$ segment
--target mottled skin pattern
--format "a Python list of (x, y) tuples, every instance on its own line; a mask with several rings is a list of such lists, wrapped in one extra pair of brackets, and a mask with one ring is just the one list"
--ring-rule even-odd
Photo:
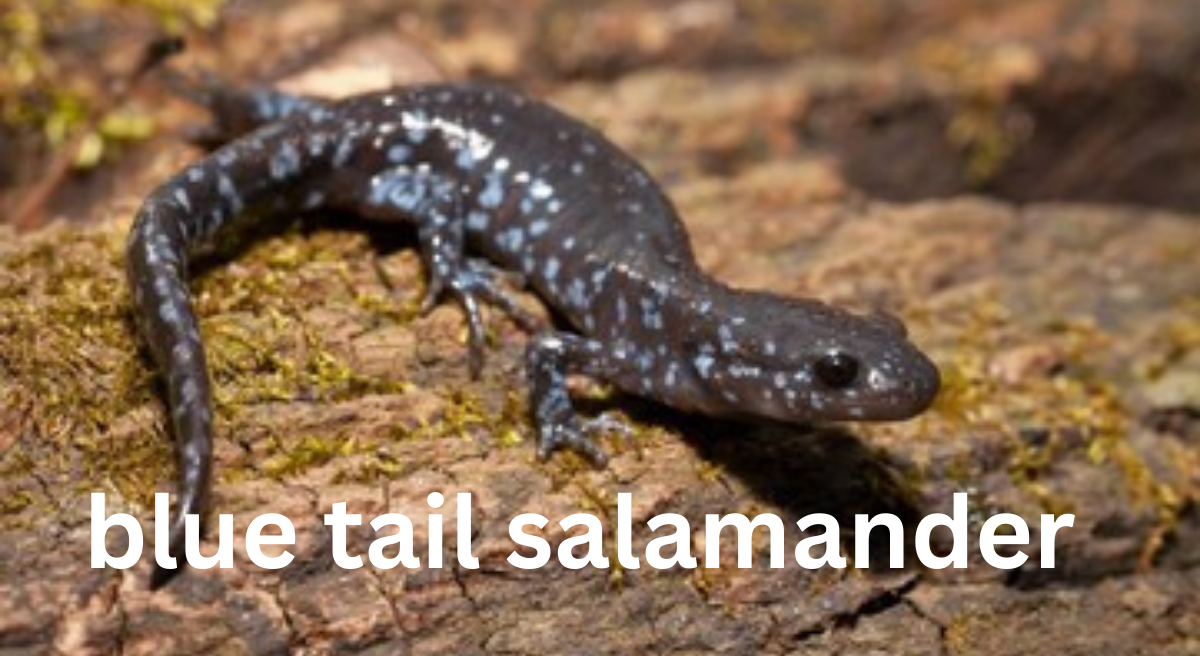
[[(184, 514), (201, 512), (211, 481), (212, 399), (203, 346), (188, 296), (186, 267), (189, 257), (234, 219), (253, 209), (283, 213), (333, 207), (416, 228), (430, 278), (426, 307), (448, 295), (464, 309), (470, 330), (470, 365), (475, 374), (482, 364), (481, 302), (495, 305), (536, 333), (526, 351), (531, 404), (542, 457), (565, 445), (601, 463), (605, 457), (590, 436), (618, 426), (608, 418), (585, 420), (575, 412), (565, 384), (568, 373), (584, 374), (678, 409), (720, 415), (761, 416), (789, 422), (824, 420), (897, 420), (917, 415), (929, 405), (939, 386), (938, 369), (908, 341), (902, 323), (886, 314), (856, 315), (814, 302), (731, 288), (704, 274), (697, 266), (686, 233), (669, 199), (637, 163), (592, 129), (542, 103), (503, 90), (466, 84), (425, 86), (370, 94), (336, 102), (294, 97), (267, 90), (240, 91), (209, 82), (189, 92), (215, 114), (214, 140), (235, 139), (176, 175), (147, 198), (129, 235), (128, 274), (142, 334), (166, 380), (181, 477), (177, 511), (170, 535), (171, 554), (183, 554)], [(496, 281), (500, 270), (517, 272), (574, 330), (539, 329)], [(154, 583), (164, 583), (175, 570), (158, 569)]]

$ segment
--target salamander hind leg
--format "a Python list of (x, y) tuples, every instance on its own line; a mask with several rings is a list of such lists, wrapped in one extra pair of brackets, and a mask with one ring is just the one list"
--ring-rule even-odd
[(531, 411), (538, 430), (538, 456), (545, 461), (556, 450), (564, 447), (572, 450), (587, 458), (597, 466), (605, 466), (608, 457), (594, 440), (596, 436), (609, 433), (618, 433), (628, 438), (632, 433), (628, 425), (607, 415), (589, 419), (582, 419), (571, 402), (567, 385), (567, 376), (572, 373), (581, 373), (602, 378), (615, 374), (602, 344), (569, 333), (555, 332), (543, 332), (533, 337), (527, 348), (527, 374), (529, 378)]
[(421, 257), (428, 273), (429, 279), (422, 307), (423, 312), (430, 312), (444, 296), (449, 296), (464, 310), (468, 326), (468, 365), (472, 377), (479, 377), (484, 363), (485, 332), (481, 304), (488, 304), (498, 308), (526, 330), (532, 331), (540, 328), (541, 322), (521, 306), (515, 294), (507, 289), (501, 281), (506, 274), (485, 260), (466, 256), (464, 248), (465, 223), (455, 181), (444, 177), (416, 172), (401, 167), (374, 177), (369, 201), (371, 214), (377, 218), (416, 221)]
[(528, 332), (533, 332), (543, 327), (539, 319), (519, 304), (517, 297), (502, 284), (501, 279), (507, 274), (486, 260), (437, 251), (452, 242), (431, 237), (428, 242), (422, 237), (422, 248), (430, 273), (430, 280), (422, 305), (422, 312), (431, 312), (443, 295), (448, 294), (466, 311), (469, 325), (469, 366), (473, 377), (478, 377), (483, 365), (484, 331), (479, 306), (480, 301), (497, 308)]
[(481, 302), (494, 306), (510, 317), (523, 329), (531, 332), (541, 327), (541, 322), (521, 306), (514, 294), (503, 286), (501, 279), (504, 273), (483, 259), (466, 257), (463, 251), (461, 220), (436, 214), (429, 217), (419, 232), (422, 256), (429, 273), (429, 280), (421, 310), (428, 313), (447, 294), (464, 310), (468, 324), (468, 365), (472, 377), (479, 377), (484, 363), (485, 330), (480, 306)]

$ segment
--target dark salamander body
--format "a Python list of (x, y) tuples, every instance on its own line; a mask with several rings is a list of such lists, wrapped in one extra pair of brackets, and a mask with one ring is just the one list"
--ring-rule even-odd
[[(236, 138), (179, 173), (146, 198), (128, 237), (128, 274), (141, 331), (166, 380), (181, 477), (178, 504), (170, 535), (171, 554), (182, 555), (184, 514), (201, 512), (211, 482), (212, 396), (202, 343), (189, 297), (185, 270), (190, 257), (226, 225), (251, 210), (285, 212), (335, 208), (416, 228), (430, 278), (426, 306), (448, 295), (464, 309), (470, 329), (470, 364), (475, 373), (482, 364), (483, 331), (479, 303), (494, 304), (529, 328), (536, 326), (496, 281), (500, 270), (519, 272), (540, 297), (564, 317), (574, 331), (539, 331), (528, 344), (528, 379), (541, 456), (565, 445), (602, 463), (604, 455), (589, 436), (613, 424), (607, 419), (582, 420), (573, 408), (565, 382), (571, 372), (587, 375), (676, 408), (712, 414), (762, 416), (784, 421), (907, 419), (925, 410), (939, 389), (939, 374), (933, 363), (908, 341), (902, 323), (887, 314), (856, 315), (812, 301), (730, 288), (704, 274), (695, 262), (687, 234), (668, 198), (640, 165), (592, 129), (542, 103), (500, 89), (467, 84), (413, 87), (329, 102), (259, 90), (239, 91), (212, 84), (192, 92), (214, 113), (221, 138)], [(154, 580), (162, 584), (174, 570), (158, 569)]]

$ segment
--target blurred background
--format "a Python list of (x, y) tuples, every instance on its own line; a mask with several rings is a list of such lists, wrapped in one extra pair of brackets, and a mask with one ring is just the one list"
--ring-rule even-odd
[[(1199, 101), (1200, 6), (1186, 0), (902, 0), (890, 1), (764, 0), (558, 1), (372, 0), (356, 3), (194, 0), (7, 1), (0, 23), (0, 150), (0, 221), (36, 226), (54, 217), (86, 221), (89, 208), (132, 183), (148, 141), (174, 122), (152, 77), (135, 78), (146, 51), (169, 36), (187, 37), (186, 67), (207, 67), (240, 81), (275, 81), (343, 56), (338, 76), (348, 92), (367, 86), (434, 77), (497, 79), (541, 94), (580, 83), (611, 84), (617, 92), (603, 104), (585, 108), (595, 121), (653, 91), (655, 105), (642, 124), (653, 127), (693, 108), (687, 85), (729, 86), (726, 102), (744, 102), (745, 124), (713, 126), (675, 146), (678, 162), (663, 163), (660, 173), (690, 166), (727, 174), (756, 161), (796, 152), (831, 156), (849, 182), (875, 198), (906, 200), (979, 192), (1019, 202), (1052, 199), (1144, 204), (1187, 210), (1200, 208), (1200, 125), (1195, 119)], [(770, 98), (738, 91), (755, 77), (775, 80)], [(654, 79), (675, 79), (665, 92)], [(659, 130), (641, 139), (669, 138)], [(339, 91), (327, 82), (321, 92)]]

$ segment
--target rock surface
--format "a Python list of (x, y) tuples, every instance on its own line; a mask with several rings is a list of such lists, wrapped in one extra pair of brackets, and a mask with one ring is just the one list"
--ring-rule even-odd
[[(226, 253), (199, 271), (194, 288), (218, 391), (216, 512), (233, 514), (234, 568), (189, 572), (160, 593), (146, 591), (151, 549), (132, 570), (90, 569), (90, 492), (107, 492), (107, 512), (132, 512), (150, 533), (154, 492), (171, 490), (172, 462), (155, 381), (131, 331), (120, 263), (124, 231), (141, 195), (195, 153), (169, 141), (155, 142), (114, 198), (86, 212), (105, 221), (0, 238), (0, 653), (5, 654), (691, 654), (1200, 654), (1200, 216), (1194, 187), (1195, 128), (1164, 109), (1177, 91), (1194, 108), (1198, 81), (1180, 65), (1200, 50), (1193, 4), (1100, 2), (924, 3), (732, 3), (715, 0), (493, 5), (436, 2), (409, 17), (378, 1), (347, 17), (338, 3), (315, 1), (249, 10), (213, 39), (227, 44), (277, 42), (285, 35), (332, 34), (287, 83), (332, 94), (351, 92), (359, 78), (405, 80), (472, 74), (511, 79), (596, 124), (646, 162), (676, 199), (704, 268), (734, 284), (896, 311), (943, 368), (946, 390), (933, 410), (913, 423), (814, 428), (708, 421), (580, 384), (590, 406), (625, 413), (639, 428), (631, 443), (611, 442), (611, 467), (596, 472), (568, 454), (537, 463), (524, 414), (521, 332), (498, 316), (489, 321), (493, 347), (481, 381), (467, 378), (461, 315), (449, 305), (421, 318), (414, 310), (424, 280), (409, 240), (343, 218), (310, 217)], [(706, 514), (775, 512), (787, 526), (785, 568), (768, 567), (769, 542), (756, 532), (754, 568), (738, 569), (732, 531), (722, 533), (721, 568), (571, 570), (556, 564), (526, 572), (510, 565), (509, 519), (524, 512), (542, 513), (553, 547), (567, 538), (555, 522), (580, 511), (602, 519), (606, 554), (616, 563), (617, 493), (632, 494), (633, 552), (644, 554), (652, 515), (678, 512), (692, 526), (692, 553), (704, 560)], [(366, 519), (391, 511), (414, 519), (415, 553), (427, 564), (429, 493), (445, 493), (443, 568), (346, 570), (334, 564), (324, 515), (339, 501)], [(791, 558), (805, 514), (830, 513), (843, 529), (842, 554), (853, 560), (854, 514), (898, 514), (908, 530), (907, 569), (890, 570), (876, 538), (870, 568), (805, 570)], [(969, 492), (969, 568), (923, 570), (910, 547), (919, 517), (951, 510), (954, 492)], [(295, 561), (275, 572), (258, 569), (245, 555), (244, 532), (251, 519), (265, 512), (285, 514), (296, 527)], [(1029, 561), (1013, 571), (982, 561), (977, 540), (984, 519), (1003, 511), (1030, 524)], [(456, 492), (472, 493), (475, 570), (457, 565)], [(1040, 514), (1076, 515), (1056, 536), (1055, 569), (1040, 568)], [(1083, 96), (1102, 109), (1069, 134), (1044, 135)], [(339, 74), (379, 51), (394, 53), (384, 73)], [(365, 555), (375, 531), (352, 528), (348, 552)], [(263, 55), (249, 45), (224, 56), (242, 63)], [(1158, 90), (1130, 109), (1139, 84)], [(123, 552), (122, 531), (112, 530), (109, 551)], [(216, 549), (215, 521), (202, 552)]]

